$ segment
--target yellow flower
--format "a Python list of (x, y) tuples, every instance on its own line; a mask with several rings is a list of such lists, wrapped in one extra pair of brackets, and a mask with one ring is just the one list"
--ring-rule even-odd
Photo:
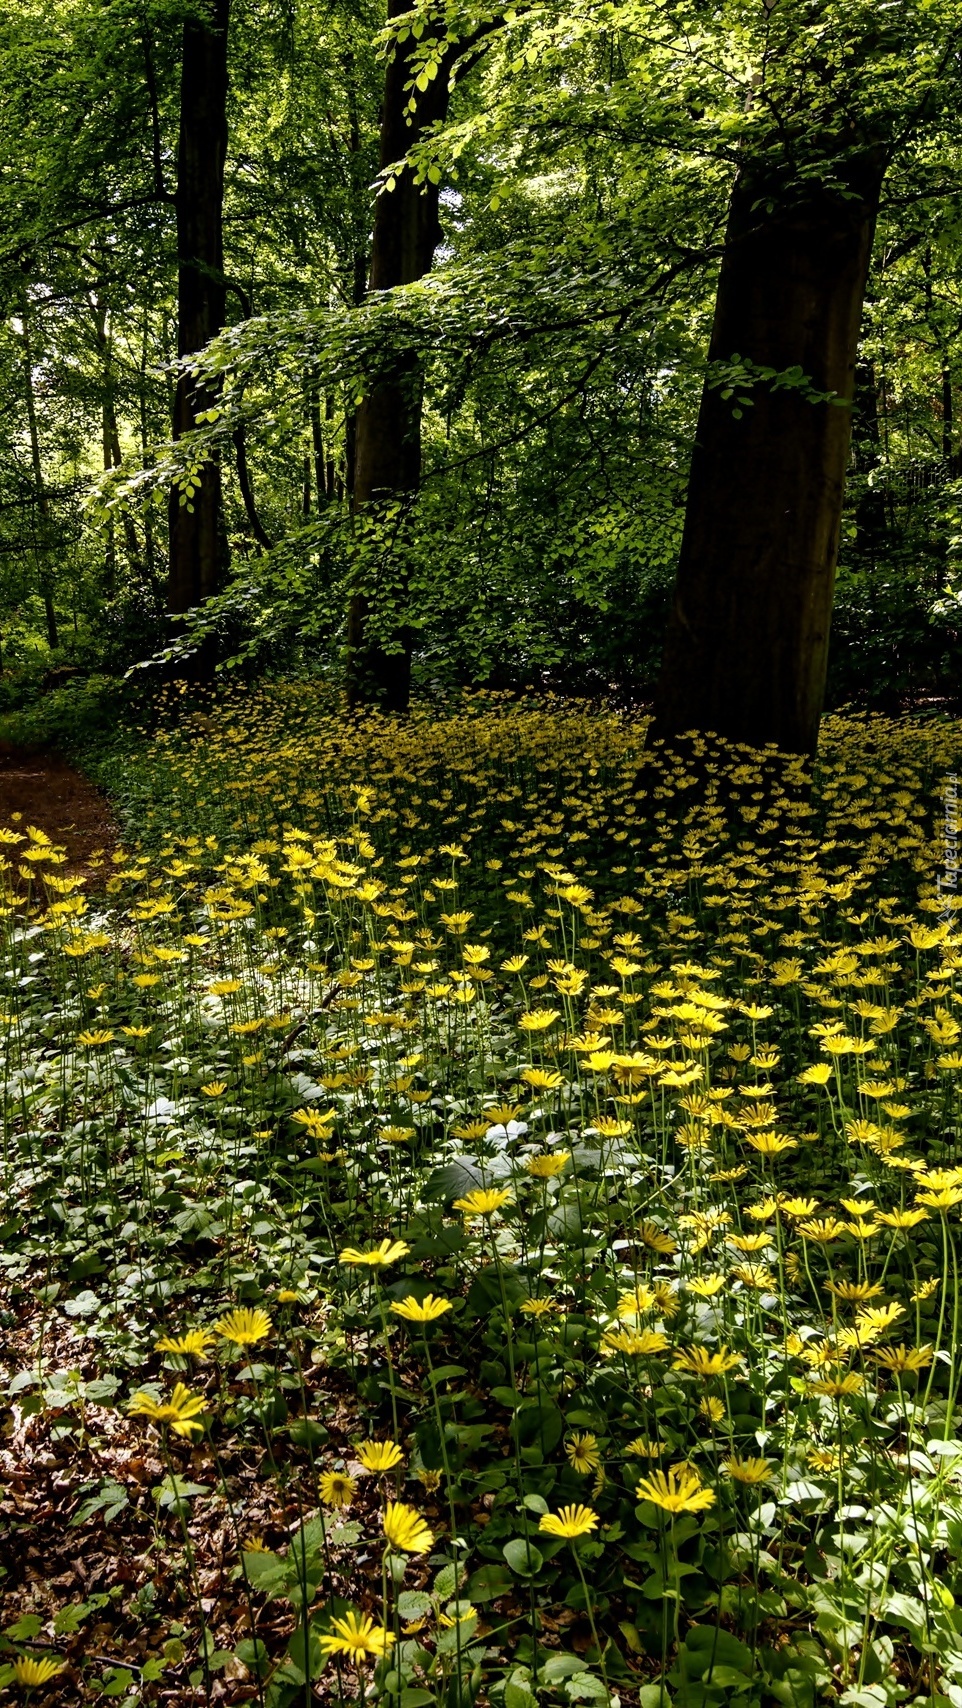
[(202, 1085), (200, 1088), (202, 1093), (209, 1098), (215, 1099), (223, 1095), (227, 1088), (227, 1082), (213, 1081)]
[(832, 1069), (829, 1063), (817, 1063), (806, 1068), (798, 1077), (798, 1083), (805, 1085), (815, 1085), (822, 1086), (826, 1085), (832, 1076)]
[(597, 1515), (589, 1508), (582, 1504), (563, 1506), (557, 1514), (547, 1513), (542, 1516), (539, 1523), (539, 1532), (571, 1540), (588, 1534), (596, 1528), (598, 1523)]
[(239, 1346), (253, 1345), (265, 1338), (271, 1330), (271, 1319), (263, 1309), (246, 1309), (238, 1308), (228, 1313), (214, 1324), (214, 1331), (226, 1339)]
[(881, 1294), (882, 1288), (878, 1283), (844, 1281), (838, 1282), (830, 1281), (824, 1284), (827, 1291), (843, 1302), (861, 1304)]
[(408, 1295), (402, 1302), (392, 1304), (391, 1308), (394, 1313), (414, 1323), (424, 1324), (438, 1319), (452, 1308), (450, 1300), (428, 1293), (420, 1303), (413, 1295)]
[(847, 1372), (843, 1377), (817, 1379), (811, 1383), (811, 1391), (822, 1396), (836, 1399), (853, 1396), (861, 1392), (865, 1386), (864, 1377), (855, 1372)]
[(694, 1280), (689, 1280), (685, 1283), (686, 1290), (701, 1298), (709, 1299), (717, 1295), (725, 1287), (725, 1275), (715, 1272), (703, 1278)]
[(818, 1201), (810, 1198), (792, 1197), (783, 1199), (780, 1204), (780, 1209), (782, 1213), (794, 1219), (811, 1217), (818, 1208)]
[(174, 1433), (189, 1438), (192, 1433), (202, 1431), (204, 1425), (196, 1421), (197, 1415), (205, 1409), (203, 1396), (191, 1393), (184, 1384), (178, 1382), (175, 1386), (169, 1402), (158, 1402), (146, 1391), (141, 1390), (134, 1394), (129, 1405), (130, 1415), (141, 1415), (158, 1424), (168, 1424)]
[(939, 1210), (947, 1210), (962, 1202), (962, 1187), (952, 1186), (933, 1191), (920, 1192), (916, 1196), (917, 1203)]
[(385, 1473), (403, 1461), (403, 1454), (400, 1446), (393, 1441), (378, 1442), (373, 1440), (368, 1440), (358, 1444), (356, 1448), (357, 1459), (366, 1470), (373, 1473)]
[(603, 1355), (610, 1355), (619, 1352), (627, 1356), (652, 1357), (665, 1350), (669, 1344), (667, 1338), (661, 1331), (645, 1330), (638, 1332), (627, 1329), (613, 1329), (605, 1332), (602, 1338), (600, 1349)]
[(383, 1529), (386, 1540), (396, 1550), (413, 1553), (425, 1553), (433, 1544), (433, 1535), (416, 1509), (399, 1502), (388, 1502), (383, 1520)]
[(916, 1348), (909, 1348), (903, 1344), (895, 1348), (879, 1349), (874, 1355), (876, 1362), (894, 1374), (899, 1375), (909, 1372), (917, 1372), (927, 1368), (932, 1364), (934, 1356), (933, 1348), (929, 1343)]
[(201, 1329), (189, 1330), (178, 1336), (166, 1336), (154, 1343), (156, 1350), (177, 1354), (204, 1357), (213, 1341), (213, 1336), (209, 1331)]
[(698, 1411), (710, 1424), (717, 1425), (723, 1423), (725, 1416), (725, 1409), (721, 1400), (715, 1396), (705, 1396), (699, 1402)]
[(890, 1212), (878, 1212), (878, 1221), (896, 1230), (905, 1230), (910, 1229), (928, 1220), (927, 1210), (919, 1208), (914, 1209), (900, 1208)]
[(519, 1028), (527, 1032), (537, 1032), (547, 1030), (561, 1017), (560, 1011), (549, 1009), (536, 1009), (523, 1014), (518, 1021)]
[(845, 1231), (845, 1226), (834, 1217), (819, 1218), (798, 1223), (798, 1230), (804, 1239), (810, 1240), (815, 1243), (827, 1244), (832, 1243)]
[(562, 1172), (570, 1160), (570, 1153), (561, 1152), (559, 1153), (539, 1155), (528, 1159), (525, 1164), (526, 1171), (535, 1179), (547, 1180), (555, 1177)]
[(320, 1478), (318, 1487), (322, 1502), (335, 1509), (341, 1509), (349, 1505), (356, 1489), (356, 1483), (351, 1476), (341, 1473), (332, 1472), (323, 1474)]
[(571, 1466), (580, 1475), (586, 1475), (599, 1467), (601, 1460), (596, 1436), (589, 1432), (580, 1433), (576, 1432), (565, 1442), (565, 1452)]
[(557, 1302), (550, 1298), (526, 1298), (522, 1303), (520, 1308), (522, 1313), (537, 1318), (555, 1312), (559, 1309)]
[(639, 1236), (646, 1246), (660, 1255), (673, 1255), (677, 1249), (677, 1243), (672, 1236), (652, 1220), (644, 1220), (640, 1225), (638, 1230)]
[(630, 1292), (620, 1295), (616, 1307), (618, 1317), (624, 1319), (635, 1317), (650, 1311), (657, 1301), (655, 1292), (643, 1284), (639, 1284)]
[(761, 1155), (766, 1156), (780, 1155), (797, 1147), (797, 1141), (773, 1131), (768, 1131), (755, 1134), (745, 1133), (745, 1141)]
[(454, 1200), (454, 1208), (461, 1211), (466, 1217), (490, 1216), (512, 1200), (512, 1192), (508, 1189), (489, 1189), (475, 1189), (464, 1197)]
[(694, 1345), (684, 1349), (679, 1349), (675, 1354), (673, 1361), (673, 1368), (699, 1377), (705, 1380), (722, 1375), (739, 1366), (742, 1361), (739, 1355), (729, 1351), (724, 1345), (715, 1353), (700, 1345)]
[(706, 1510), (715, 1503), (715, 1495), (713, 1491), (702, 1486), (699, 1476), (690, 1466), (671, 1467), (667, 1472), (655, 1471), (637, 1483), (636, 1494), (639, 1501), (648, 1500), (663, 1510), (672, 1513), (693, 1513)]
[(728, 1475), (735, 1480), (747, 1485), (756, 1485), (767, 1480), (770, 1468), (770, 1461), (763, 1457), (757, 1456), (741, 1457), (734, 1455), (723, 1460), (723, 1466)]
[(549, 1091), (559, 1089), (564, 1083), (563, 1075), (557, 1071), (550, 1071), (533, 1068), (527, 1068), (521, 1074), (521, 1080), (531, 1087), (535, 1091)]
[(106, 1045), (114, 1041), (115, 1034), (110, 1030), (86, 1030), (78, 1034), (77, 1042), (81, 1045), (87, 1047), (94, 1047)]
[(47, 1657), (38, 1658), (30, 1656), (17, 1658), (12, 1665), (16, 1682), (27, 1689), (36, 1688), (46, 1683), (64, 1670), (64, 1662)]
[(341, 1618), (331, 1618), (331, 1632), (320, 1636), (319, 1642), (322, 1652), (327, 1655), (343, 1654), (353, 1661), (361, 1661), (366, 1655), (383, 1656), (396, 1641), (394, 1633), (384, 1627), (376, 1626), (369, 1614), (360, 1615), (352, 1611)]
[(391, 1241), (385, 1237), (378, 1246), (365, 1252), (349, 1247), (344, 1249), (339, 1258), (340, 1263), (348, 1266), (377, 1268), (389, 1265), (408, 1255), (411, 1249), (409, 1245), (399, 1240)]

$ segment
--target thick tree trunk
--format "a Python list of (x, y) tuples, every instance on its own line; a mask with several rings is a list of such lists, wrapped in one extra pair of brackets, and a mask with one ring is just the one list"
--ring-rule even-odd
[[(227, 42), (230, 0), (209, 0), (207, 18), (190, 18), (184, 23), (176, 202), (178, 257), (178, 357), (189, 357), (203, 348), (223, 327), (225, 319), (223, 232), (224, 175), (227, 145)], [(218, 590), (226, 567), (226, 546), (219, 465), (210, 459), (202, 471), (201, 485), (189, 505), (181, 504), (179, 492), (171, 495), (169, 518), (170, 551), (168, 601), (170, 613), (184, 613)], [(197, 413), (211, 406), (213, 398), (183, 374), (177, 380), (173, 406), (173, 436), (177, 438), (194, 427)]]
[[(354, 511), (392, 497), (409, 498), (419, 488), (421, 468), (421, 405), (419, 364), (412, 357), (375, 385), (357, 410), (353, 443), (348, 442), (348, 475)], [(437, 186), (417, 186), (410, 168), (399, 174), (394, 190), (380, 194), (375, 210), (369, 289), (375, 291), (392, 289), (416, 281), (429, 273), (440, 233)], [(360, 590), (350, 600), (347, 636), (347, 689), (349, 705), (376, 704), (393, 711), (406, 709), (410, 691), (411, 636), (401, 620), (387, 642), (370, 637), (370, 599)], [(380, 164), (383, 169), (404, 156), (428, 126), (445, 118), (449, 100), (450, 58), (445, 57), (427, 90), (417, 95), (417, 110), (410, 126), (404, 119), (409, 95), (410, 55), (419, 45), (412, 41), (408, 48), (398, 48), (386, 69), (380, 138)], [(389, 0), (389, 18), (409, 10), (409, 0)], [(391, 574), (394, 601), (403, 607), (405, 590)]]
[[(670, 736), (697, 728), (756, 745), (772, 743), (795, 753), (814, 750), (823, 702), (839, 528), (851, 433), (851, 407), (807, 400), (799, 391), (755, 383), (739, 420), (737, 396), (726, 400), (710, 375), (703, 392), (690, 477), (684, 534), (656, 704), (656, 732)], [(880, 149), (844, 163), (845, 195), (818, 186), (791, 201), (773, 186), (745, 164), (733, 189), (709, 355), (710, 363), (741, 359), (781, 372), (798, 367), (818, 392), (830, 392), (851, 403), (861, 314), (884, 166)]]

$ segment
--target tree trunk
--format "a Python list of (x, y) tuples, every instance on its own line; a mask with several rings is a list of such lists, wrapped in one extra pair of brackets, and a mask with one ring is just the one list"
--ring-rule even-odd
[[(419, 364), (410, 357), (374, 385), (357, 410), (354, 435), (347, 435), (347, 473), (354, 511), (392, 497), (409, 498), (418, 491), (421, 469), (421, 405)], [(429, 273), (440, 233), (437, 185), (418, 186), (409, 167), (398, 175), (394, 190), (380, 194), (375, 208), (369, 290), (384, 291), (414, 282)], [(370, 636), (370, 601), (360, 589), (350, 600), (347, 634), (347, 689), (349, 705), (377, 704), (388, 710), (404, 711), (410, 692), (411, 634), (400, 618), (389, 640)], [(407, 47), (398, 47), (386, 70), (380, 137), (380, 168), (402, 158), (430, 125), (446, 118), (449, 99), (450, 52), (443, 58), (435, 78), (418, 97), (413, 122), (405, 122), (411, 55), (419, 45), (412, 40)], [(393, 599), (404, 608), (403, 570), (394, 576)], [(389, 18), (409, 10), (408, 0), (389, 0)]]
[[(227, 42), (230, 0), (210, 0), (208, 18), (188, 18), (184, 25), (176, 200), (178, 259), (178, 357), (188, 357), (199, 351), (224, 327), (226, 299), (223, 246), (224, 175), (227, 145)], [(171, 613), (184, 613), (214, 593), (221, 583), (227, 564), (219, 464), (212, 458), (203, 468), (200, 487), (189, 505), (180, 503), (181, 493), (173, 491), (170, 502), (168, 607)], [(194, 427), (197, 413), (211, 406), (214, 397), (183, 373), (177, 379), (173, 405), (173, 437), (177, 438)]]
[(44, 608), (48, 644), (51, 650), (59, 649), (59, 633), (53, 598), (49, 564), (49, 556), (52, 545), (52, 520), (49, 497), (44, 478), (33, 375), (33, 354), (30, 324), (30, 306), (26, 290), (23, 294), (21, 308), (22, 339), (25, 397), (32, 470), (34, 480), (38, 523), (35, 535), (35, 557), (37, 565), (38, 583)]
[[(739, 420), (737, 396), (726, 400), (710, 373), (703, 392), (690, 476), (684, 534), (656, 704), (656, 732), (670, 736), (697, 728), (756, 745), (771, 743), (794, 753), (814, 750), (823, 701), (838, 538), (851, 432), (851, 407), (807, 400), (799, 391), (755, 383)], [(725, 363), (737, 357), (782, 373), (797, 366), (815, 389), (851, 402), (861, 315), (884, 166), (880, 148), (834, 162), (825, 177), (844, 177), (844, 195), (819, 184), (790, 201), (783, 189), (745, 163), (733, 188), (708, 361)]]

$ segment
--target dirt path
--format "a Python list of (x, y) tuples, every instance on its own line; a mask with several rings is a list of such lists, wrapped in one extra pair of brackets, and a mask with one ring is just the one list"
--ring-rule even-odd
[(70, 870), (85, 871), (96, 852), (111, 852), (118, 842), (119, 832), (106, 799), (88, 778), (52, 753), (19, 750), (0, 745), (0, 824), (7, 824), (19, 813), (22, 828), (32, 824), (67, 849)]

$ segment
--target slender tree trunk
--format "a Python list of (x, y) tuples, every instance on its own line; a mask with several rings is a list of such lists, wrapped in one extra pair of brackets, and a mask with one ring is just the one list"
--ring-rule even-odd
[[(419, 366), (413, 357), (398, 363), (394, 371), (376, 383), (360, 405), (346, 447), (347, 475), (354, 511), (393, 497), (410, 498), (419, 488), (421, 468), (421, 406)], [(418, 186), (409, 167), (398, 176), (394, 190), (380, 195), (375, 208), (369, 290), (388, 290), (416, 281), (429, 273), (440, 234), (437, 186)], [(411, 635), (400, 618), (388, 640), (376, 639), (370, 635), (370, 604), (366, 592), (358, 590), (349, 603), (347, 636), (347, 694), (351, 707), (370, 702), (395, 711), (406, 709), (410, 691)], [(449, 100), (450, 59), (445, 57), (427, 90), (418, 94), (416, 112), (410, 125), (405, 117), (411, 75), (410, 58), (418, 43), (413, 42), (406, 48), (398, 48), (386, 69), (380, 138), (380, 164), (383, 168), (403, 157), (428, 126), (445, 118)], [(393, 576), (393, 602), (404, 608), (403, 570)], [(389, 0), (388, 15), (394, 17), (409, 9), (407, 0)]]
[[(724, 399), (709, 375), (703, 392), (690, 477), (684, 534), (656, 704), (656, 731), (667, 736), (701, 728), (744, 742), (806, 753), (815, 747), (823, 700), (840, 520), (851, 433), (851, 408), (806, 400), (798, 391), (755, 384), (751, 402), (736, 419), (737, 398)], [(818, 185), (791, 201), (746, 162), (733, 189), (709, 355), (712, 363), (740, 358), (782, 373), (797, 366), (815, 389), (852, 401), (859, 328), (884, 166), (880, 148), (846, 159), (844, 195)]]
[[(188, 18), (184, 23), (176, 202), (178, 257), (178, 357), (189, 357), (203, 348), (223, 327), (225, 319), (223, 232), (224, 173), (227, 147), (227, 43), (230, 0), (210, 0), (207, 18)], [(180, 493), (172, 493), (169, 514), (169, 570), (168, 605), (171, 613), (184, 613), (214, 593), (222, 582), (227, 563), (219, 464), (211, 458), (202, 471), (201, 484), (190, 505), (180, 503)], [(179, 437), (195, 425), (196, 414), (211, 405), (213, 398), (186, 376), (178, 376), (173, 403), (173, 436)]]
[(32, 471), (34, 480), (38, 521), (35, 550), (39, 587), (44, 607), (48, 644), (52, 651), (59, 648), (59, 631), (53, 599), (49, 563), (51, 544), (51, 511), (43, 470), (33, 373), (33, 354), (30, 323), (30, 306), (24, 290), (21, 311), (24, 386)]

